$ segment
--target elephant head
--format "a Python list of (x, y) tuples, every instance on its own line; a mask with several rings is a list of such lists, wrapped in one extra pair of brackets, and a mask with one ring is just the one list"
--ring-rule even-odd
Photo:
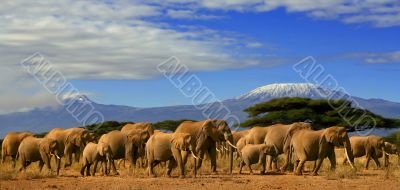
[(133, 155), (133, 154), (137, 154), (139, 156), (143, 156), (145, 151), (144, 150), (145, 144), (149, 138), (150, 136), (147, 130), (132, 130), (127, 136), (127, 144), (125, 145), (126, 147), (126, 158), (131, 159)]
[(326, 129), (325, 130), (323, 134), (327, 142), (331, 143), (333, 145), (338, 147), (342, 147), (343, 146), (345, 150), (345, 155), (351, 166), (354, 170), (354, 158), (353, 153), (351, 147), (350, 141), (348, 136), (346, 128), (334, 126)]
[[(57, 149), (57, 141), (53, 139), (48, 138), (44, 138), (40, 141), (39, 146), (39, 152), (43, 161), (47, 166), (50, 170), (50, 156), (55, 156), (58, 161), (60, 161), (60, 157), (58, 156)], [(59, 164), (57, 167), (57, 172), (59, 169)]]
[(226, 121), (213, 119), (214, 120), (208, 119), (210, 120), (205, 120), (200, 130), (197, 135), (197, 145), (196, 149), (197, 151), (203, 146), (206, 141), (206, 140), (209, 136), (213, 141), (218, 142), (225, 141), (230, 145), (236, 148), (232, 143), (233, 143), (233, 138), (232, 133)]
[(97, 148), (97, 152), (98, 152), (100, 156), (105, 157), (103, 158), (107, 159), (107, 164), (108, 162), (107, 166), (109, 165), (111, 160), (112, 160), (113, 156), (112, 151), (109, 145), (109, 144), (101, 142), (99, 142)]
[(269, 145), (265, 144), (259, 149), (261, 149), (260, 152), (265, 155), (269, 155), (273, 157), (277, 156), (279, 155), (279, 151), (277, 147), (278, 146), (273, 145)]
[(53, 139), (45, 138), (43, 139), (42, 139), (39, 145), (39, 150), (44, 153), (48, 155), (55, 155), (59, 160), (59, 156), (56, 153), (57, 141)]
[(376, 154), (379, 150), (382, 150), (383, 153), (385, 153), (385, 142), (383, 138), (384, 137), (374, 136), (368, 136), (368, 138), (366, 146), (367, 149), (375, 151)]
[(172, 138), (171, 141), (172, 145), (177, 149), (184, 151), (189, 151), (191, 152), (193, 157), (197, 159), (201, 159), (194, 154), (196, 146), (196, 142), (195, 140), (190, 134), (186, 133), (174, 133)]
[(154, 128), (153, 124), (148, 122), (149, 123), (143, 123), (143, 129), (147, 131), (148, 132), (150, 136), (154, 134)]

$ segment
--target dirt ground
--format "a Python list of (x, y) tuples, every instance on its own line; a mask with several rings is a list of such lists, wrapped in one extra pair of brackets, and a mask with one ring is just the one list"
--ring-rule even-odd
[[(357, 172), (353, 171), (350, 166), (341, 164), (339, 159), (336, 171), (329, 171), (330, 164), (326, 159), (321, 168), (318, 176), (310, 176), (308, 172), (313, 169), (313, 162), (307, 162), (305, 166), (306, 171), (303, 176), (295, 176), (291, 172), (281, 173), (267, 173), (267, 175), (258, 175), (259, 166), (253, 164), (254, 175), (250, 175), (248, 170), (245, 166), (241, 175), (238, 174), (237, 162), (235, 162), (234, 174), (230, 176), (227, 172), (228, 160), (218, 160), (218, 174), (212, 174), (208, 160), (206, 161), (200, 170), (196, 178), (193, 178), (189, 165), (188, 170), (187, 177), (183, 179), (178, 178), (178, 174), (176, 168), (172, 174), (172, 178), (164, 177), (165, 169), (159, 166), (155, 168), (159, 177), (155, 178), (146, 176), (145, 168), (136, 168), (133, 174), (128, 174), (128, 170), (120, 167), (120, 175), (116, 176), (101, 176), (98, 172), (95, 177), (81, 177), (79, 172), (81, 167), (80, 163), (73, 164), (71, 168), (61, 170), (60, 176), (56, 176), (48, 173), (45, 169), (39, 174), (37, 164), (34, 164), (27, 169), (26, 173), (17, 171), (17, 169), (12, 168), (11, 163), (0, 165), (0, 190), (28, 189), (30, 190), (43, 189), (116, 189), (179, 189), (223, 189), (236, 190), (259, 189), (297, 189), (301, 190), (308, 189), (338, 189), (342, 190), (349, 189), (354, 190), (359, 189), (400, 190), (400, 168), (395, 157), (391, 157), (391, 161), (392, 165), (387, 169), (375, 169), (375, 165), (371, 162), (369, 171), (364, 169), (365, 159), (360, 158), (355, 161)], [(337, 154), (341, 159), (341, 150)]]
[(229, 189), (233, 190), (248, 189), (354, 189), (388, 189), (393, 190), (400, 189), (400, 173), (397, 171), (373, 170), (369, 170), (356, 173), (350, 176), (325, 173), (321, 173), (320, 176), (311, 176), (307, 175), (301, 176), (295, 176), (291, 174), (279, 174), (275, 173), (272, 175), (254, 175), (244, 174), (240, 175), (236, 174), (232, 175), (224, 174), (202, 174), (195, 178), (188, 176), (186, 179), (162, 177), (152, 178), (142, 175), (126, 176), (128, 175), (102, 177), (104, 176), (86, 177), (77, 177), (80, 175), (63, 175), (59, 177), (50, 176), (47, 178), (2, 180), (0, 183), (0, 189), (68, 189), (179, 189)]

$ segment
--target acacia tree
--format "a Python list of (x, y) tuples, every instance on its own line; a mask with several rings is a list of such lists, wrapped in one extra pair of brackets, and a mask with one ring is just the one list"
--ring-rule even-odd
[[(367, 110), (353, 107), (351, 102), (344, 100), (317, 100), (306, 98), (287, 98), (280, 98), (257, 104), (246, 109), (244, 111), (248, 113), (249, 119), (242, 123), (241, 124), (242, 127), (257, 126), (265, 126), (275, 124), (277, 123), (288, 124), (295, 122), (310, 120), (313, 122), (313, 126), (318, 129), (333, 126), (343, 126), (347, 127), (351, 130), (352, 124), (357, 122), (360, 117), (367, 115), (375, 120), (378, 127), (393, 127), (399, 124), (398, 120), (386, 119)], [(358, 123), (358, 126), (362, 126), (365, 123)]]

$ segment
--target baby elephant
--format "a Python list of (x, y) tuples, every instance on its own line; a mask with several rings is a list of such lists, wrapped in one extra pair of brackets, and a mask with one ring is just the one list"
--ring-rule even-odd
[[(61, 158), (55, 153), (57, 144), (57, 141), (53, 139), (47, 138), (39, 138), (33, 137), (31, 136), (24, 139), (21, 143), (18, 149), (18, 155), (20, 159), (21, 163), (21, 167), (19, 171), (26, 170), (27, 165), (28, 166), (33, 162), (39, 161), (39, 167), (40, 171), (41, 171), (45, 163), (50, 172), (51, 172), (50, 160), (50, 157), (54, 155), (57, 159)], [(58, 172), (59, 168), (57, 168)]]
[(259, 144), (255, 145), (251, 144), (246, 144), (241, 151), (241, 158), (240, 165), (239, 174), (241, 174), (242, 168), (245, 163), (249, 168), (250, 172), (250, 174), (253, 174), (251, 167), (252, 164), (261, 163), (262, 165), (262, 169), (259, 174), (263, 174), (265, 173), (266, 155), (271, 155), (269, 156), (275, 157), (277, 156), (278, 150), (276, 146), (275, 145)]
[[(108, 145), (108, 144), (100, 142), (99, 144), (94, 143), (90, 142), (92, 143), (87, 144), (83, 152), (83, 159), (84, 163), (82, 168), (81, 169), (81, 175), (84, 176), (84, 172), (86, 167), (86, 176), (90, 176), (90, 168), (93, 163), (94, 167), (93, 171), (92, 176), (94, 176), (96, 172), (98, 162), (100, 161), (102, 166), (103, 166), (103, 174), (105, 173), (107, 176), (108, 172), (107, 165), (110, 165), (110, 161), (112, 158), (112, 153), (111, 149)], [(106, 161), (107, 159), (107, 163), (106, 165)]]

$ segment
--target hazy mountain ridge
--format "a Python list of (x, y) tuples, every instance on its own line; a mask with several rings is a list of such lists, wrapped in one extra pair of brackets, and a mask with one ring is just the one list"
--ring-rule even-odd
[[(235, 115), (242, 121), (246, 119), (248, 115), (242, 110), (257, 103), (267, 101), (274, 98), (289, 97), (302, 97), (316, 99), (324, 99), (324, 94), (330, 94), (332, 91), (310, 84), (304, 83), (288, 83), (286, 84), (272, 84), (260, 87), (242, 95), (234, 98), (223, 101), (223, 104)], [(66, 110), (64, 106), (58, 107), (51, 107), (39, 108), (29, 111), (0, 115), (0, 138), (5, 135), (8, 131), (25, 131), (42, 132), (57, 127), (63, 128), (81, 126)], [(169, 119), (173, 120), (186, 119), (191, 119), (198, 120), (203, 119), (202, 110), (197, 110), (193, 105), (187, 105), (149, 108), (141, 108), (118, 105), (106, 105), (97, 103), (92, 101), (86, 97), (87, 101), (91, 101), (96, 110), (103, 114), (105, 120), (126, 121), (133, 121), (138, 122), (145, 121), (156, 122)], [(380, 99), (366, 99), (358, 97), (352, 97), (362, 107), (385, 117), (400, 118), (400, 103), (388, 101)], [(336, 95), (341, 95), (339, 91)]]

